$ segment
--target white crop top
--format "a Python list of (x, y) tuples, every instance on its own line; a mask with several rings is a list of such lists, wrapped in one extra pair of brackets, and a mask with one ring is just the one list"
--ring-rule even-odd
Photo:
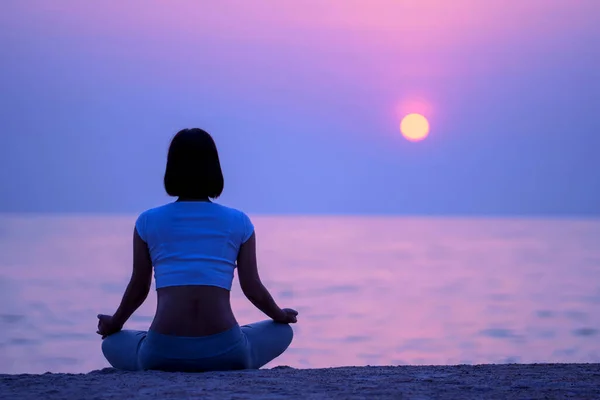
[(148, 246), (153, 266), (157, 289), (170, 286), (193, 285), (204, 285), (215, 286), (231, 290), (237, 256), (241, 245), (249, 239), (254, 231), (254, 227), (247, 215), (240, 211), (210, 202), (182, 202), (171, 203), (145, 211), (138, 218), (135, 226), (139, 235)]

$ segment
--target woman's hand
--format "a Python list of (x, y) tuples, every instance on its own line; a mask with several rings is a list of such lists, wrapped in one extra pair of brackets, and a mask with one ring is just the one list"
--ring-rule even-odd
[(108, 315), (99, 314), (97, 315), (98, 321), (98, 328), (97, 333), (102, 336), (102, 340), (103, 339), (108, 336), (118, 332), (122, 330), (122, 325), (114, 321), (113, 317)]
[(281, 310), (282, 312), (281, 316), (276, 319), (274, 319), (275, 322), (288, 324), (297, 322), (297, 318), (298, 312), (295, 310), (289, 308), (285, 308)]

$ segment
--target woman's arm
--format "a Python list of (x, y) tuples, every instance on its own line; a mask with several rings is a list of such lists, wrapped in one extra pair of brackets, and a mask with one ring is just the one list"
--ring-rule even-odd
[(261, 281), (258, 271), (256, 255), (256, 240), (254, 232), (252, 235), (240, 248), (237, 261), (238, 273), (241, 289), (250, 302), (256, 306), (261, 311), (273, 320), (283, 322), (287, 320), (287, 313), (279, 307), (273, 299), (269, 292), (264, 286)]
[(130, 281), (125, 292), (120, 305), (112, 318), (113, 322), (122, 327), (135, 311), (143, 304), (149, 293), (151, 285), (152, 273), (152, 263), (147, 244), (140, 237), (136, 229), (134, 229), (133, 246), (133, 269)]

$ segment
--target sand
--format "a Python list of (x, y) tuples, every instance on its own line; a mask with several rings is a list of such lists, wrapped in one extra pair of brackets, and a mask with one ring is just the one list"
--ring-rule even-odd
[(173, 399), (203, 398), (208, 399), (385, 399), (558, 399), (566, 398), (587, 399), (600, 399), (600, 364), (512, 364), (512, 365), (354, 367), (318, 369), (295, 369), (287, 367), (278, 367), (267, 370), (199, 373), (194, 374), (155, 372), (123, 372), (108, 368), (84, 374), (44, 374), (0, 375), (0, 399), (146, 399), (150, 398)]

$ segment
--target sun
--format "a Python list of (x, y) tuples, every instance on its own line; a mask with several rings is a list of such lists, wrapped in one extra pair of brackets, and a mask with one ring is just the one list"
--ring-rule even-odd
[(400, 130), (403, 135), (407, 140), (415, 142), (420, 141), (424, 139), (428, 136), (429, 132), (429, 123), (427, 119), (422, 115), (417, 113), (412, 113), (405, 116), (402, 120), (400, 124)]

